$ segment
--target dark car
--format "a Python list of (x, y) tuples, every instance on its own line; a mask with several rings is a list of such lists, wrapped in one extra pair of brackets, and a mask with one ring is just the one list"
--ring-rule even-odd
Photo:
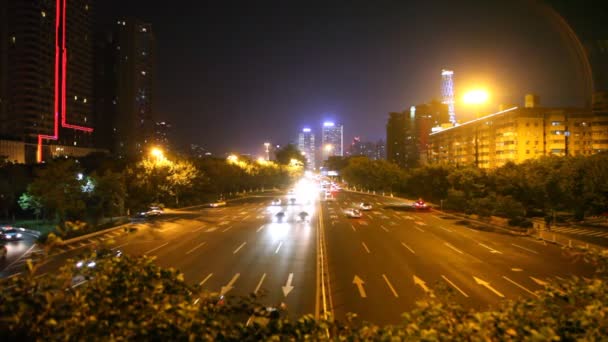
[(96, 268), (99, 261), (109, 258), (122, 256), (122, 251), (118, 250), (102, 249), (95, 252), (86, 255), (81, 258), (75, 264), (75, 273), (72, 279), (72, 287), (76, 287), (80, 285), (93, 278), (93, 276), (90, 271)]
[(0, 239), (4, 241), (14, 241), (21, 240), (23, 236), (22, 234), (22, 230), (16, 228), (10, 227), (2, 227), (0, 230)]
[(276, 222), (283, 222), (285, 218), (286, 214), (285, 213), (281, 211), (274, 215), (273, 221)]
[(419, 210), (428, 210), (431, 208), (421, 199), (420, 199), (413, 203), (413, 205), (414, 209)]

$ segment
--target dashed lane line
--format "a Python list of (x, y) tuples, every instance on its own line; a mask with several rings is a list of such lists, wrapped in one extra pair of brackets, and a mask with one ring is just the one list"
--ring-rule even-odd
[(444, 243), (446, 246), (457, 252), (461, 254), (465, 254), (462, 251), (456, 248), (449, 243), (445, 242), (447, 243)]
[(469, 296), (462, 290), (446, 277), (443, 275), (440, 276), (453, 287), (461, 293), (464, 297), (468, 298)]
[(192, 252), (206, 244), (206, 242), (203, 242), (201, 243), (190, 250), (185, 253), (188, 254), (192, 253)]
[(416, 254), (413, 249), (408, 246), (408, 245), (403, 242), (402, 241), (402, 245), (409, 250), (412, 254)]
[(233, 255), (234, 254), (238, 253), (240, 249), (244, 247), (246, 244), (246, 242), (243, 242), (240, 246), (233, 251)]
[(394, 297), (399, 298), (399, 296), (385, 274), (382, 274), (382, 276), (385, 281), (387, 285), (391, 291), (393, 293)]
[(362, 245), (368, 254), (372, 253), (371, 252), (367, 246), (363, 241), (362, 244)]
[(144, 255), (148, 255), (148, 254), (153, 252), (169, 244), (169, 242), (167, 242), (150, 250), (144, 253)]
[(539, 295), (526, 288), (522, 285), (521, 285), (505, 276), (503, 276), (504, 279), (510, 282), (528, 293), (529, 293), (534, 296), (538, 298), (539, 296)]
[(512, 243), (512, 245), (519, 248), (535, 254), (538, 254), (538, 252), (534, 250), (524, 247)]

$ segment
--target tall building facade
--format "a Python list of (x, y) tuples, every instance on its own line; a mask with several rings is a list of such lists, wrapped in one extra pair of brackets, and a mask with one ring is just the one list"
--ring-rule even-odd
[(387, 160), (402, 167), (407, 167), (407, 150), (406, 146), (407, 130), (407, 116), (405, 112), (390, 112), (386, 128), (386, 156)]
[(156, 146), (161, 148), (166, 151), (171, 151), (171, 140), (170, 138), (172, 130), (172, 124), (166, 121), (159, 121), (155, 123), (153, 139), (153, 144)]
[(93, 10), (91, 0), (24, 1), (16, 0), (4, 0), (0, 12), (0, 132), (4, 138), (23, 142), (25, 147), (25, 161), (30, 162), (64, 154), (63, 151), (92, 146), (93, 116), (93, 41), (92, 32)]
[(408, 133), (408, 138), (405, 143), (415, 145), (410, 148), (411, 154), (410, 155), (412, 160), (411, 165), (423, 165), (427, 163), (427, 159), (429, 144), (428, 138), (433, 129), (447, 124), (451, 124), (449, 112), (449, 105), (433, 99), (431, 102), (410, 107), (410, 114), (407, 127)]
[(580, 155), (585, 156), (608, 151), (608, 117), (595, 114), (589, 109), (538, 107), (536, 103), (529, 103), (527, 107), (515, 107), (479, 118), (438, 132), (431, 133), (429, 137), (430, 144), (429, 157), (430, 162), (459, 165), (470, 164), (489, 169), (499, 167), (510, 161), (517, 163), (543, 156), (571, 156)]
[(315, 170), (316, 166), (315, 160), (316, 155), (315, 144), (315, 136), (310, 128), (303, 128), (298, 137), (298, 148), (304, 155), (306, 159), (307, 163), (307, 170)]
[(355, 137), (352, 142), (349, 149), (348, 156), (364, 156), (372, 160), (379, 160), (385, 158), (385, 145), (383, 141), (374, 142), (368, 141), (362, 141), (360, 137)]
[(327, 160), (330, 156), (340, 156), (340, 157), (344, 155), (343, 136), (343, 125), (338, 123), (330, 122), (324, 122), (322, 129), (322, 154), (323, 160)]
[(453, 80), (454, 71), (452, 70), (443, 69), (441, 72), (442, 80), (441, 88), (442, 98), (442, 102), (448, 106), (449, 121), (454, 125), (456, 124), (455, 104), (454, 85), (454, 78)]
[(119, 158), (138, 158), (155, 140), (156, 121), (154, 121), (153, 110), (155, 67), (155, 37), (151, 25), (135, 18), (117, 20), (112, 31), (98, 37), (96, 54), (98, 58), (96, 74), (98, 104), (96, 108), (96, 119), (103, 130), (98, 136), (100, 141), (105, 145)]

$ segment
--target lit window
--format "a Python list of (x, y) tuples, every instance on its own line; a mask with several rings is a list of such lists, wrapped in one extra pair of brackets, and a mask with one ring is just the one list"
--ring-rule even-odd
[(85, 124), (87, 122), (87, 118), (85, 115), (84, 120)]
[(84, 98), (83, 101), (83, 103), (87, 103), (87, 98)]
[(45, 11), (41, 11), (41, 15), (44, 19), (46, 16), (46, 12)]
[(12, 43), (15, 44), (16, 42), (16, 36), (12, 36), (11, 39)]
[(75, 94), (74, 99), (75, 101), (79, 99), (78, 98)]
[(146, 71), (143, 71), (142, 69), (141, 74), (142, 76), (146, 76)]
[(76, 146), (77, 144), (76, 140), (75, 142), (74, 140), (73, 145)]
[(88, 12), (89, 8), (88, 4), (85, 4), (85, 10), (87, 10)]

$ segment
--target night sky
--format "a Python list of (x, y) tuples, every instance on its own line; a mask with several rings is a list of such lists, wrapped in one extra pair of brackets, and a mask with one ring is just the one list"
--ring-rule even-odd
[[(534, 92), (540, 95), (542, 104), (547, 106), (584, 105), (583, 81), (577, 73), (578, 62), (571, 54), (570, 43), (563, 39), (559, 29), (539, 8), (528, 1), (324, 1), (187, 1), (105, 0), (97, 2), (98, 27), (110, 27), (118, 17), (135, 16), (152, 24), (157, 38), (158, 68), (156, 96), (154, 100), (155, 116), (174, 123), (174, 141), (182, 147), (193, 142), (207, 147), (214, 153), (237, 152), (261, 154), (264, 140), (280, 144), (294, 141), (300, 128), (306, 125), (319, 133), (322, 120), (329, 119), (345, 123), (345, 145), (355, 135), (367, 140), (384, 139), (388, 112), (402, 110), (440, 97), (440, 70), (445, 67), (455, 70), (456, 97), (472, 87), (488, 87), (492, 93), (492, 111), (501, 103), (522, 105), (524, 93)], [(473, 110), (457, 107), (457, 118), (463, 119)]]

